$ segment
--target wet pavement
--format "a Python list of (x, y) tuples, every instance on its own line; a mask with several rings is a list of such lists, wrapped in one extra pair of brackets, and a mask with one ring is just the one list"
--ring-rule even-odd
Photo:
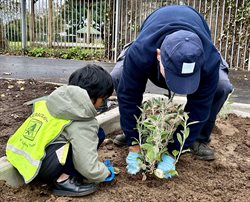
[[(101, 66), (109, 72), (111, 72), (115, 64), (114, 63), (110, 63), (94, 61), (83, 61), (69, 60), (49, 58), (40, 58), (17, 56), (10, 56), (0, 55), (0, 78), (30, 79), (60, 83), (67, 83), (67, 79), (73, 71), (90, 63), (93, 63)], [(250, 104), (250, 72), (236, 71), (231, 71), (230, 78), (233, 84), (235, 89), (233, 94), (231, 97), (232, 102), (236, 102), (241, 103)], [(158, 88), (149, 81), (146, 90), (147, 93), (164, 94), (168, 92), (164, 89)]]
[(66, 83), (68, 78), (73, 71), (90, 63), (94, 63), (103, 66), (109, 73), (113, 68), (114, 64), (110, 63), (94, 62), (84, 61), (68, 60), (49, 58), (36, 58), (32, 57), (12, 56), (0, 56), (0, 77), (7, 78), (32, 79), (48, 81), (53, 82)]

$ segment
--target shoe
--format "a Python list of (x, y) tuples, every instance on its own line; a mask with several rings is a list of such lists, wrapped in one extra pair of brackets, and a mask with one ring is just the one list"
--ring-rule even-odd
[(202, 160), (211, 161), (209, 160), (214, 160), (215, 158), (214, 154), (214, 150), (208, 146), (208, 144), (197, 142), (199, 141), (195, 141), (191, 147), (190, 150), (191, 148), (191, 153), (193, 153), (197, 159)]
[(95, 192), (97, 189), (95, 184), (88, 184), (80, 183), (75, 177), (71, 177), (65, 181), (61, 182), (55, 182), (55, 187), (53, 190), (53, 194), (57, 195), (58, 196), (83, 196), (88, 195)]
[(115, 145), (119, 146), (123, 146), (127, 145), (126, 139), (125, 138), (125, 134), (123, 133), (124, 134), (120, 134), (115, 137), (113, 141)]

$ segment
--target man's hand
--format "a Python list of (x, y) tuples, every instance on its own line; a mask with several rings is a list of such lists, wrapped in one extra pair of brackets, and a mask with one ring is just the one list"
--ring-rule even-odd
[(112, 181), (115, 177), (114, 168), (110, 160), (108, 160), (110, 159), (106, 160), (103, 162), (109, 170), (110, 171), (110, 175), (104, 180), (104, 182), (108, 182)]
[(129, 149), (130, 152), (134, 152), (139, 153), (140, 151), (140, 146), (138, 145), (133, 145), (135, 146), (130, 146)]
[(137, 153), (139, 152), (135, 152), (131, 151), (128, 154), (128, 155), (126, 159), (127, 166), (126, 169), (127, 167), (127, 172), (130, 174), (137, 174), (140, 170), (140, 161), (141, 163), (140, 159), (137, 159), (141, 156)]
[(165, 153), (162, 157), (162, 161), (158, 163), (156, 171), (157, 175), (157, 176), (161, 178), (161, 173), (163, 173), (162, 179), (164, 177), (166, 179), (170, 178), (176, 175), (175, 172), (176, 172), (175, 167), (175, 160), (170, 156), (166, 154)]

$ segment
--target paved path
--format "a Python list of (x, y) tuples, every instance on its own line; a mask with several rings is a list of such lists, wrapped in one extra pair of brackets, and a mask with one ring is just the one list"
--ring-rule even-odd
[[(59, 82), (66, 83), (69, 76), (73, 71), (79, 68), (84, 66), (89, 63), (91, 63), (87, 61), (65, 60), (61, 59), (39, 58), (30, 57), (12, 56), (0, 56), (0, 76), (6, 78), (11, 78), (28, 79), (33, 78), (39, 80), (49, 81), (54, 82)], [(113, 68), (114, 64), (112, 63), (90, 62), (95, 63), (103, 66), (109, 73)]]
[[(69, 76), (73, 71), (79, 68), (84, 66), (89, 63), (94, 63), (100, 65), (104, 68), (109, 72), (111, 72), (114, 66), (114, 63), (109, 63), (94, 61), (86, 61), (66, 60), (62, 59), (40, 58), (29, 57), (15, 56), (6, 56), (2, 55), (0, 58), (0, 78), (11, 78), (28, 79), (32, 78), (37, 80), (48, 81), (53, 82), (66, 83)], [(235, 81), (234, 85), (235, 89), (231, 99), (234, 102), (250, 104), (250, 85), (244, 85), (246, 84), (250, 84), (250, 78), (247, 82), (246, 80), (239, 81), (240, 77), (236, 74), (243, 74), (239, 71), (231, 72), (232, 77), (232, 81)], [(168, 92), (164, 89), (159, 88), (149, 82), (146, 89), (148, 93), (162, 94)], [(250, 72), (242, 72), (249, 77), (250, 77)]]

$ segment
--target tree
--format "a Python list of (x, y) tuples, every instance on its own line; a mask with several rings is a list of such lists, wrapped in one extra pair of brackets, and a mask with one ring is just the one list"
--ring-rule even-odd
[[(98, 30), (99, 31), (101, 31), (101, 26), (103, 22), (105, 15), (104, 9), (105, 7), (105, 3), (104, 1), (92, 0), (87, 1), (79, 0), (66, 0), (61, 12), (63, 18), (65, 23), (70, 27), (66, 30), (68, 35), (76, 35), (76, 31), (86, 26), (88, 30), (87, 38), (87, 42), (90, 43), (91, 41), (90, 28), (92, 27)], [(93, 16), (92, 13), (96, 13)]]

